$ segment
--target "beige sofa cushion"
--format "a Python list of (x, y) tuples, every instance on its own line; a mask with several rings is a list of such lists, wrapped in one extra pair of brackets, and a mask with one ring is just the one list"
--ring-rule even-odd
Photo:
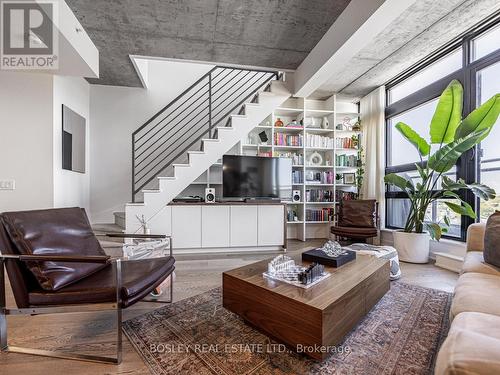
[(500, 317), (481, 313), (471, 312), (459, 314), (453, 322), (448, 335), (439, 352), (436, 363), (435, 370), (435, 375), (466, 375), (475, 374), (479, 375), (500, 374)]
[(462, 312), (481, 312), (500, 316), (500, 277), (492, 275), (470, 272), (460, 276), (455, 288), (455, 294), (451, 305), (450, 316), (452, 319)]
[(462, 273), (466, 273), (471, 272), (487, 274), (495, 275), (500, 277), (500, 268), (489, 264), (484, 262), (483, 251), (471, 251), (466, 253), (464, 263), (462, 269)]
[(467, 251), (483, 251), (484, 247), (484, 243), (485, 231), (486, 227), (485, 223), (476, 223), (472, 224), (468, 227), (467, 234)]

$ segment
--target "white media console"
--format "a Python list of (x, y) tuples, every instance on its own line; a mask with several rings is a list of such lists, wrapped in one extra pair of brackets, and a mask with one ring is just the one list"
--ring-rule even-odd
[(287, 245), (286, 204), (277, 202), (218, 202), (214, 203), (172, 203), (165, 207), (151, 224), (152, 233), (160, 233), (172, 236), (174, 250), (181, 250), (185, 252), (208, 252), (233, 250), (237, 251), (254, 250), (286, 250)]

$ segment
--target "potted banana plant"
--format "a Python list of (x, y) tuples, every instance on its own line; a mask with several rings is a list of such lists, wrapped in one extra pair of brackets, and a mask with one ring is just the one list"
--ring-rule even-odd
[(419, 176), (418, 181), (396, 174), (385, 175), (385, 183), (396, 187), (407, 194), (410, 204), (410, 210), (403, 230), (394, 232), (394, 245), (398, 251), (401, 260), (416, 263), (427, 263), (429, 256), (430, 239), (440, 240), (442, 234), (447, 232), (450, 224), (449, 216), (445, 216), (442, 222), (434, 222), (426, 217), (427, 208), (434, 202), (442, 199), (449, 209), (458, 214), (476, 218), (473, 208), (459, 194), (465, 188), (484, 200), (495, 199), (495, 191), (486, 185), (477, 183), (467, 184), (463, 179), (455, 181), (444, 175), (454, 167), (462, 154), (471, 149), (488, 136), (500, 113), (500, 94), (495, 95), (462, 120), (463, 88), (459, 81), (453, 80), (442, 93), (430, 124), (430, 142), (423, 138), (408, 125), (401, 122), (397, 123), (396, 127), (403, 137), (416, 148), (420, 157), (420, 163), (415, 164)]

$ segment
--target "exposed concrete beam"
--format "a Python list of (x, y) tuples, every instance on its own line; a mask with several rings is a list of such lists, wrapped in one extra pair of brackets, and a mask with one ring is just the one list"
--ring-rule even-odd
[(363, 0), (352, 0), (328, 31), (296, 70), (295, 77), (295, 96), (302, 97), (309, 96), (330, 78), (335, 67), (345, 64), (362, 49), (367, 45), (394, 20), (417, 0), (373, 0), (369, 1)]

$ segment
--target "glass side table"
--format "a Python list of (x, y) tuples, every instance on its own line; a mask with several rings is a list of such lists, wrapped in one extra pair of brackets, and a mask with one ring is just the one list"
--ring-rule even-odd
[[(164, 235), (140, 234), (131, 234), (113, 233), (107, 235), (108, 237), (123, 238), (124, 242), (122, 249), (122, 258), (125, 260), (137, 260), (141, 259), (165, 257), (173, 257), (172, 246), (172, 240), (171, 236)], [(173, 300), (173, 281), (175, 273), (174, 272), (150, 293), (148, 297), (143, 298), (142, 301), (164, 303), (171, 303)]]

